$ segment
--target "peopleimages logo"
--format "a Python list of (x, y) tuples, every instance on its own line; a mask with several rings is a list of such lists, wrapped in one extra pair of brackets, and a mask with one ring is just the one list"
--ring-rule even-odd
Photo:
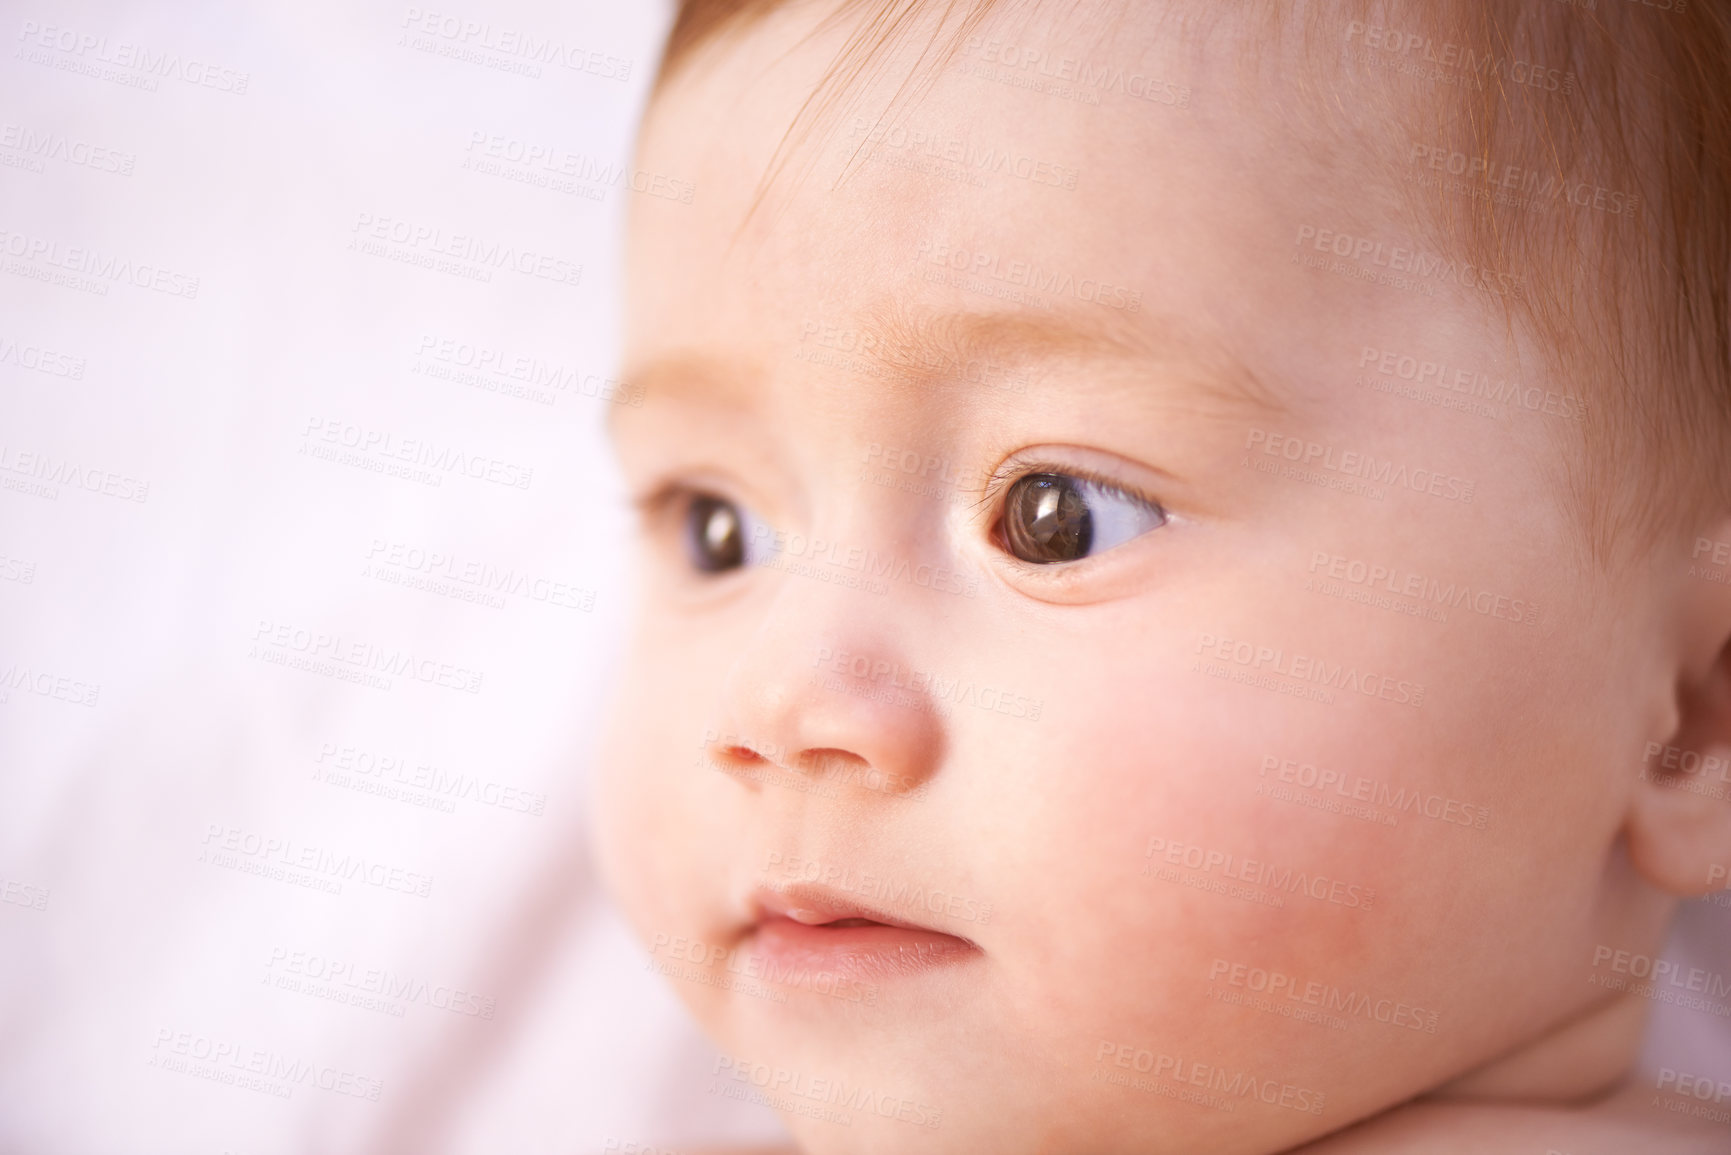
[[(264, 969), (278, 979), (306, 980), (310, 984), (319, 984), (299, 992), (327, 997), (333, 993), (343, 996), (334, 1000), (341, 1002), (357, 996), (375, 996), (398, 1003), (416, 1003), (453, 1014), (490, 1020), (495, 1017), (496, 999), (447, 985), (430, 984), (423, 979), (400, 975), (385, 967), (365, 967), (348, 960), (340, 960), (314, 952), (292, 951), (283, 946), (275, 946)], [(294, 989), (289, 985), (278, 982), (280, 989)]]
[(1368, 670), (1362, 671), (1355, 666), (1280, 648), (1203, 633), (1198, 638), (1195, 653), (1218, 662), (1229, 662), (1253, 672), (1263, 672), (1335, 690), (1349, 691), (1403, 705), (1422, 708), (1426, 688), (1421, 684)]
[[(1039, 721), (1043, 708), (1043, 699), (1033, 699), (1009, 689), (927, 670), (904, 667), (899, 663), (820, 645), (813, 659), (813, 665), (823, 667), (838, 675), (849, 675), (852, 686), (887, 691), (906, 691), (909, 704), (929, 704), (936, 708), (963, 705), (1030, 721)], [(849, 683), (841, 683), (843, 690), (850, 689)]]
[(1343, 450), (1327, 444), (1254, 428), (1248, 431), (1245, 446), (1246, 453), (1257, 452), (1293, 463), (1296, 467), (1315, 469), (1367, 482), (1374, 486), (1402, 488), (1447, 500), (1469, 503), (1473, 501), (1476, 485), (1473, 480), (1456, 477), (1433, 469), (1411, 468), (1405, 463), (1355, 450)]
[(0, 125), (0, 149), (15, 152), (37, 163), (34, 171), (42, 171), (40, 161), (55, 160), (74, 166), (125, 176), (132, 174), (136, 161), (136, 155), (93, 144), (84, 139), (46, 130), (40, 130), (8, 121)]
[(1142, 292), (1086, 276), (1078, 278), (1071, 272), (1047, 269), (1025, 259), (1005, 258), (1003, 254), (922, 239), (916, 247), (916, 263), (938, 266), (961, 278), (963, 287), (969, 287), (968, 278), (975, 278), (981, 284), (999, 283), (1039, 294), (1048, 294), (1130, 312), (1139, 311), (1142, 301)]
[[(256, 625), (249, 656), (275, 664), (285, 664), (323, 673), (326, 667), (365, 677), (405, 677), (427, 684), (469, 693), (480, 693), (484, 679), (484, 672), (429, 658), (406, 650), (384, 647), (359, 640), (262, 618)], [(305, 663), (284, 659), (303, 658)], [(389, 689), (388, 680), (380, 688)]]
[[(102, 686), (14, 662), (0, 670), (0, 691), (20, 691), (88, 707), (96, 707)], [(0, 694), (0, 702), (6, 701), (7, 694)]]
[(554, 283), (574, 286), (582, 284), (584, 265), (555, 255), (468, 234), (449, 232), (443, 228), (389, 216), (360, 211), (351, 229), (350, 248), (376, 255), (389, 255), (391, 245), (411, 256), (410, 263), (439, 268), (436, 257), (450, 258), (483, 275), (478, 279), (490, 279), (490, 270), (503, 269)]
[[(1542, 210), (1558, 203), (1618, 215), (1634, 215), (1640, 211), (1641, 195), (1570, 178), (1548, 167), (1525, 167), (1479, 155), (1472, 155), (1447, 147), (1414, 142), (1409, 150), (1409, 164), (1462, 179), (1448, 182), (1452, 190), (1464, 191), (1498, 203), (1510, 203)], [(1433, 178), (1430, 187), (1440, 187), (1441, 178)]]
[(198, 277), (157, 264), (141, 262), (90, 246), (65, 245), (57, 239), (0, 228), (0, 253), (30, 263), (12, 271), (22, 271), (24, 276), (31, 267), (40, 265), (45, 276), (47, 268), (59, 269), (69, 274), (90, 278), (94, 289), (106, 295), (107, 283), (127, 283), (139, 288), (187, 299), (196, 299), (201, 282)]
[(1262, 757), (1259, 776), (1265, 779), (1273, 772), (1277, 783), (1312, 791), (1319, 795), (1331, 793), (1349, 801), (1365, 803), (1391, 812), (1418, 815), (1444, 823), (1483, 830), (1488, 825), (1489, 809), (1437, 794), (1430, 794), (1330, 768), (1268, 754)]
[(51, 893), (47, 888), (0, 878), (0, 902), (16, 905), (41, 912), (47, 908)]
[(1420, 357), (1398, 351), (1363, 345), (1357, 365), (1361, 371), (1370, 368), (1380, 376), (1410, 383), (1416, 387), (1426, 386), (1505, 406), (1511, 411), (1542, 414), (1577, 421), (1584, 420), (1588, 404), (1579, 396), (1545, 389), (1505, 377), (1496, 377), (1475, 368), (1451, 365), (1445, 360)]
[[(1731, 975), (1682, 965), (1675, 961), (1620, 949), (1601, 944), (1595, 947), (1592, 965), (1595, 972), (1607, 967), (1614, 977), (1624, 976), (1649, 982), (1655, 990), (1663, 987), (1717, 999), (1731, 997)], [(1595, 976), (1596, 984), (1617, 989), (1618, 983)]]
[[(1325, 584), (1317, 585), (1318, 592), (1331, 593), (1328, 582), (1339, 583), (1373, 594), (1382, 593), (1408, 599), (1419, 606), (1443, 609), (1464, 608), (1477, 615), (1529, 626), (1538, 625), (1539, 609), (1532, 601), (1473, 586), (1471, 582), (1451, 580), (1445, 583), (1433, 577), (1406, 570), (1399, 565), (1349, 557), (1319, 550), (1314, 552), (1307, 573)], [(1348, 600), (1378, 602), (1374, 595), (1370, 599), (1349, 596)], [(1445, 614), (1436, 620), (1448, 620)]]
[(420, 438), (403, 437), (393, 432), (374, 429), (343, 420), (313, 416), (306, 420), (300, 454), (351, 465), (369, 459), (379, 466), (378, 473), (395, 466), (412, 473), (417, 468), (438, 485), (444, 475), (457, 475), (510, 488), (527, 489), (532, 484), (534, 468)]
[(296, 842), (292, 839), (270, 836), (223, 823), (208, 822), (202, 845), (207, 859), (216, 866), (233, 867), (237, 856), (284, 870), (303, 871), (314, 877), (337, 883), (337, 888), (320, 887), (332, 893), (340, 893), (340, 881), (356, 881), (376, 888), (425, 898), (430, 896), (434, 879), (430, 876), (364, 856)]
[[(1345, 39), (1349, 45), (1356, 39), (1367, 48), (1401, 57), (1416, 57), (1417, 61), (1456, 72), (1461, 80), (1469, 80), (1481, 90), (1487, 85), (1501, 82), (1572, 96), (1576, 90), (1575, 73), (1511, 57), (1499, 56), (1471, 45), (1448, 41), (1439, 42), (1419, 32), (1353, 20), (1348, 23)], [(1442, 78), (1439, 71), (1432, 78)]]
[(965, 43), (964, 52), (1005, 71), (1001, 75), (988, 78), (1011, 81), (1025, 77), (1052, 82), (1051, 92), (1066, 93), (1075, 88), (1095, 98), (1088, 103), (1098, 103), (1097, 93), (1109, 93), (1179, 108), (1189, 108), (1190, 88), (1159, 76), (1075, 57), (1056, 55), (1042, 48), (972, 36)]
[(633, 61), (591, 49), (580, 44), (514, 27), (407, 5), (400, 25), (406, 32), (454, 48), (488, 52), (529, 67), (531, 76), (540, 76), (536, 65), (547, 64), (617, 82), (627, 82), (632, 74)]
[[(149, 499), (150, 482), (89, 465), (68, 457), (58, 457), (49, 452), (20, 450), (15, 446), (0, 443), (0, 474), (37, 480), (41, 496), (57, 499), (59, 485), (121, 500), (143, 503)], [(0, 476), (0, 483), (14, 479)]]
[[(1112, 1066), (1150, 1076), (1154, 1080), (1164, 1079), (1202, 1089), (1220, 1097), (1220, 1105), (1230, 1111), (1244, 1098), (1304, 1113), (1321, 1114), (1325, 1101), (1324, 1093), (1253, 1073), (1137, 1047), (1133, 1044), (1101, 1040), (1096, 1050), (1096, 1070), (1091, 1077), (1095, 1081), (1117, 1082), (1123, 1085), (1135, 1086), (1125, 1078), (1107, 1079), (1099, 1068)], [(1136, 1089), (1152, 1090), (1152, 1086)]]
[(238, 1076), (258, 1076), (283, 1085), (282, 1097), (286, 1098), (295, 1086), (310, 1085), (326, 1091), (377, 1102), (384, 1086), (381, 1080), (323, 1064), (310, 1063), (283, 1053), (189, 1032), (164, 1027), (156, 1031), (151, 1065), (179, 1073), (198, 1073), (196, 1069), (187, 1069), (186, 1059), (209, 1065), (222, 1075), (214, 1081), (233, 1084)]
[(850, 139), (864, 138), (865, 145), (921, 154), (979, 172), (987, 172), (1066, 189), (1076, 189), (1079, 172), (1078, 168), (1021, 153), (1010, 147), (982, 147), (972, 140), (908, 129), (899, 125), (874, 124), (855, 116), (850, 132)]
[(1668, 1090), (1678, 1095), (1719, 1104), (1731, 1101), (1731, 1080), (1716, 1080), (1709, 1076), (1699, 1076), (1668, 1067), (1662, 1067), (1654, 1084), (1658, 1090)]
[[(1331, 1014), (1360, 1018), (1386, 1025), (1433, 1034), (1438, 1032), (1439, 1013), (1397, 999), (1382, 997), (1320, 981), (1302, 979), (1282, 972), (1216, 958), (1210, 964), (1208, 980), (1255, 994), (1317, 1008)], [(1239, 1001), (1222, 997), (1221, 1001)]]
[(752, 554), (758, 565), (822, 578), (823, 569), (805, 574), (804, 567), (825, 566), (830, 572), (841, 571), (880, 585), (871, 592), (884, 593), (882, 581), (899, 581), (945, 593), (974, 597), (978, 591), (979, 577), (927, 563), (914, 564), (906, 559), (826, 538), (778, 530), (758, 522), (752, 529)]
[[(863, 1115), (897, 1120), (932, 1129), (938, 1128), (942, 1109), (904, 1096), (891, 1095), (853, 1082), (845, 1077), (814, 1077), (805, 1073), (725, 1055), (717, 1058), (713, 1074), (756, 1088), (772, 1096), (784, 1096), (791, 1101), (801, 1100), (858, 1112)], [(846, 1116), (832, 1121), (847, 1123)]]
[(1374, 904), (1377, 890), (1340, 879), (1262, 860), (1242, 857), (1232, 853), (1160, 837), (1150, 837), (1145, 854), (1147, 860), (1141, 873), (1174, 881), (1171, 870), (1157, 871), (1154, 867), (1163, 862), (1169, 868), (1181, 868), (1203, 875), (1217, 872), (1220, 877), (1271, 892), (1301, 895), (1320, 901), (1355, 909), (1370, 910)]
[(1394, 274), (1409, 274), (1422, 280), (1433, 279), (1499, 295), (1522, 297), (1526, 291), (1524, 278), (1517, 274), (1453, 260), (1423, 250), (1385, 242), (1307, 223), (1300, 226), (1294, 245), (1301, 249), (1308, 243), (1313, 251), (1332, 255), (1359, 265), (1366, 263)]
[(47, 375), (78, 380), (83, 378), (86, 366), (85, 358), (33, 344), (22, 344), (16, 340), (0, 337), (0, 365), (10, 364)]
[(1716, 777), (1721, 781), (1731, 783), (1731, 760), (1722, 755), (1706, 754), (1696, 750), (1650, 740), (1645, 745), (1643, 756), (1643, 765), (1651, 770), (1656, 759), (1660, 770), (1678, 771), (1684, 774)]
[[(251, 75), (236, 69), (183, 56), (179, 52), (160, 50), (127, 41), (110, 41), (109, 36), (57, 25), (44, 25), (25, 19), (16, 38), (25, 50), (36, 49), (62, 53), (61, 59), (78, 65), (69, 70), (118, 81), (154, 92), (162, 79), (176, 79), (196, 87), (204, 87), (235, 95), (246, 95)], [(54, 57), (40, 58), (29, 56), (36, 64), (52, 61)]]

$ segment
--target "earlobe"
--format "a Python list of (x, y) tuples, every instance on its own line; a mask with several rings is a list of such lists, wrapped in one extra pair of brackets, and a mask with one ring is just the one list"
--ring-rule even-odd
[[(1681, 642), (1676, 694), (1677, 724), (1673, 734), (1647, 740), (1626, 826), (1630, 859), (1650, 884), (1681, 897), (1696, 897), (1731, 886), (1731, 712), (1731, 586), (1715, 580), (1691, 562), (1682, 592)], [(1721, 526), (1720, 536), (1731, 541), (1731, 526)]]
[[(1731, 743), (1721, 742), (1713, 746), (1687, 745), (1686, 740), (1649, 744), (1627, 824), (1629, 857), (1648, 882), (1678, 897), (1695, 898), (1731, 885)], [(1664, 759), (1675, 761), (1677, 769), (1660, 768)], [(1685, 762), (1695, 769), (1680, 769)]]

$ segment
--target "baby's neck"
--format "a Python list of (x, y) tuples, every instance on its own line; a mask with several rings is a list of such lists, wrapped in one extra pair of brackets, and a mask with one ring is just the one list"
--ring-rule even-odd
[(1623, 993), (1597, 1005), (1541, 1036), (1439, 1087), (1424, 1098), (1435, 1100), (1467, 1100), (1500, 1102), (1573, 1104), (1608, 1094), (1626, 1074), (1638, 1053), (1646, 1023), (1648, 1003), (1632, 994)]
[[(1625, 1127), (1651, 1150), (1687, 1152), (1710, 1149), (1691, 1145), (1688, 1135), (1671, 1144), (1650, 1136), (1651, 1119), (1635, 1106), (1605, 1098), (1615, 1091), (1638, 1053), (1649, 1005), (1638, 997), (1627, 993), (1614, 996), (1571, 1020), (1406, 1105), (1307, 1146), (1290, 1155), (1428, 1155), (1465, 1149), (1500, 1152), (1533, 1150), (1531, 1139), (1567, 1133), (1570, 1126), (1595, 1135), (1614, 1124)], [(800, 1155), (796, 1148), (705, 1149), (702, 1155)], [(1584, 1113), (1565, 1109), (1602, 1098), (1604, 1102)]]

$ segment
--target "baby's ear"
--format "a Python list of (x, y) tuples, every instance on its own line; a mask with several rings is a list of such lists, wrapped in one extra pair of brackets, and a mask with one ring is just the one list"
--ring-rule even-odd
[(1630, 859), (1649, 882), (1674, 894), (1688, 898), (1731, 887), (1731, 521), (1727, 519), (1712, 536), (1695, 537), (1680, 603), (1676, 696), (1677, 726), (1671, 735), (1648, 741), (1627, 825)]

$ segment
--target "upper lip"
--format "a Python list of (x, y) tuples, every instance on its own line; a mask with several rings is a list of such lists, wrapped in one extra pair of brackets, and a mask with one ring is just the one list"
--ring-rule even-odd
[(863, 919), (890, 927), (925, 931), (941, 934), (949, 933), (927, 925), (900, 918), (822, 886), (804, 883), (785, 887), (760, 887), (751, 895), (752, 925), (754, 929), (769, 919), (781, 917), (807, 925), (817, 926), (847, 919)]

